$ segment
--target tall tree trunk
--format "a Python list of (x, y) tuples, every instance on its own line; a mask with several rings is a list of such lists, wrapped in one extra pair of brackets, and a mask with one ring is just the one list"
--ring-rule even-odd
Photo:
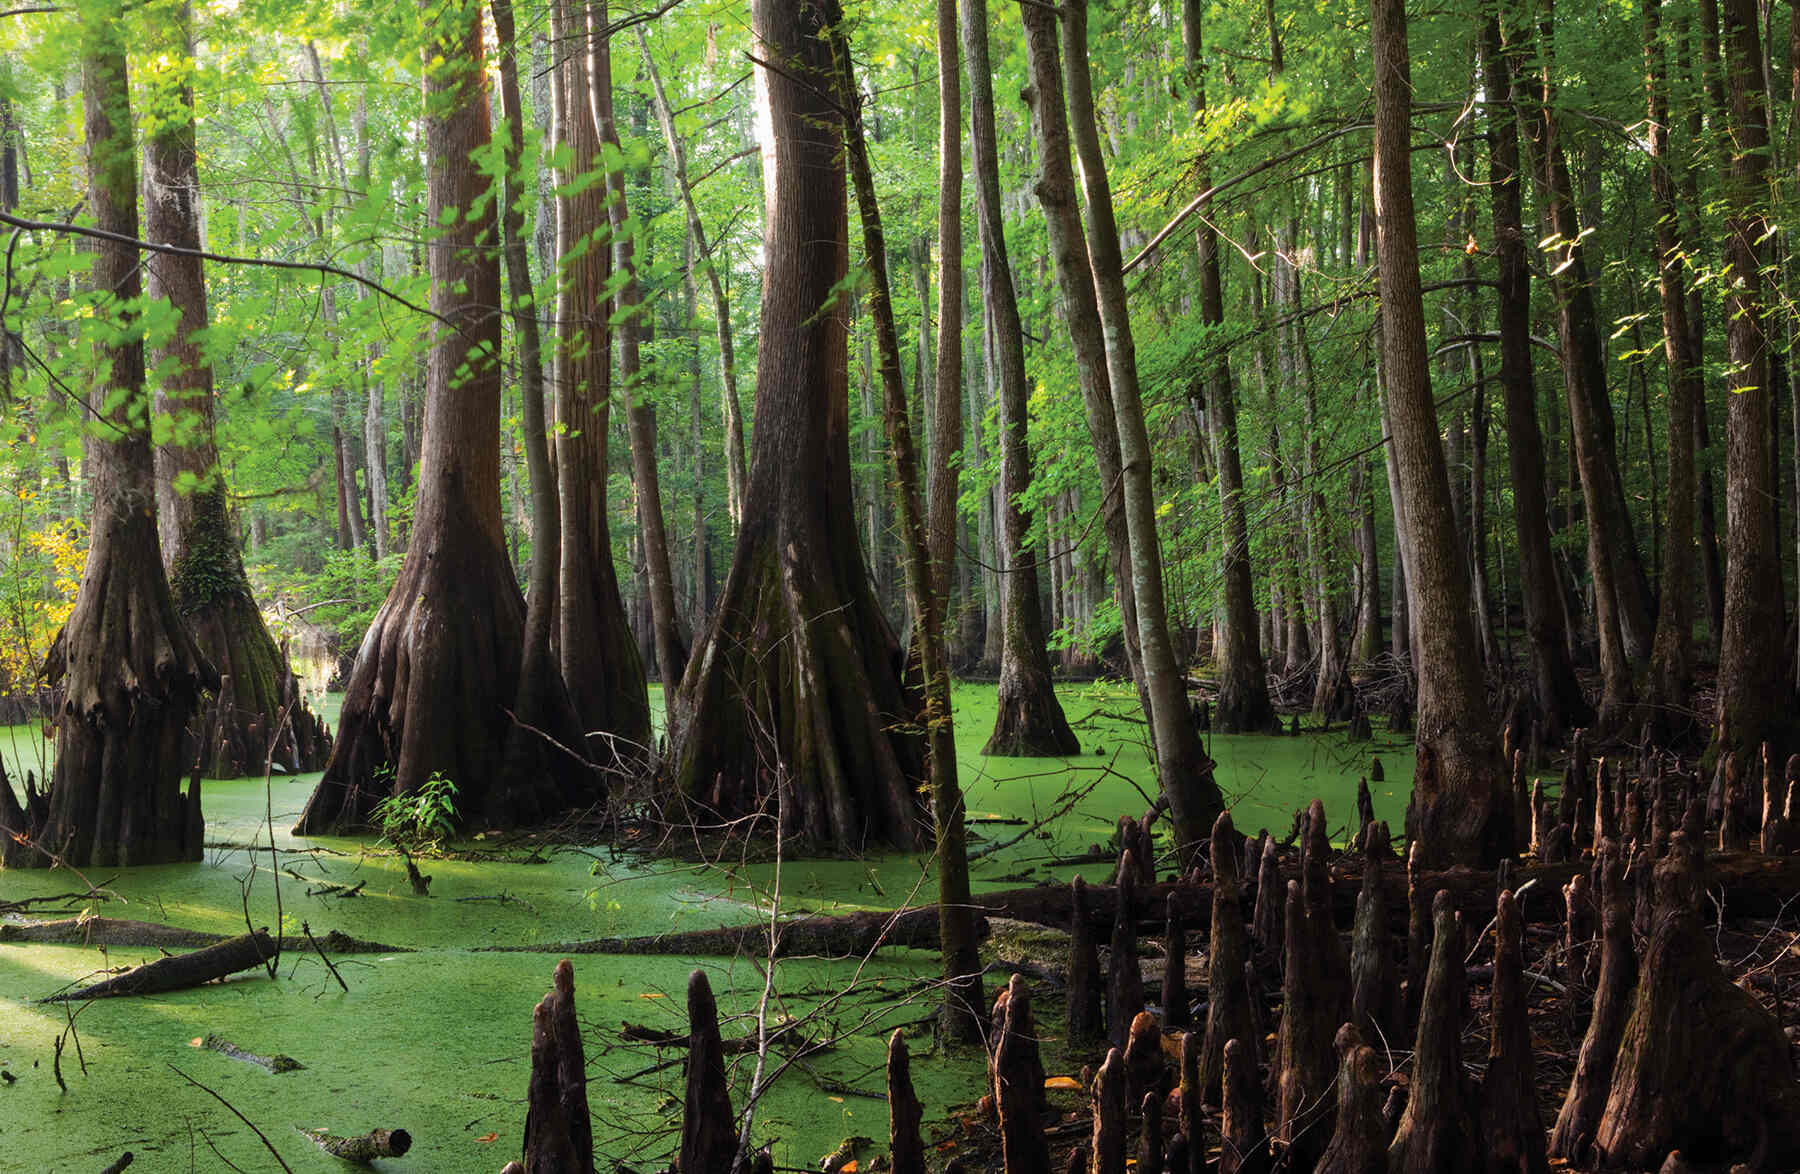
[(1021, 323), (1004, 234), (986, 0), (964, 0), (962, 30), (966, 76), (970, 90), (971, 134), (981, 260), (982, 299), (988, 311), (1000, 403), (1001, 494), (999, 528), (1002, 533), (1004, 611), (997, 721), (983, 753), (1007, 756), (1069, 755), (1079, 752), (1079, 744), (1064, 715), (1053, 688), (1039, 593), (1036, 554), (1029, 548), (1029, 521), (1020, 498), (1030, 489), (1031, 473), (1027, 433), (1027, 386)]
[[(1202, 849), (1224, 804), (1189, 710), (1185, 669), (1176, 656), (1165, 599), (1161, 547), (1157, 529), (1153, 458), (1145, 419), (1123, 277), (1120, 242), (1096, 120), (1088, 57), (1086, 0), (1066, 0), (1062, 20), (1062, 49), (1068, 72), (1068, 114), (1086, 198), (1088, 255), (1092, 260), (1113, 412), (1118, 430), (1139, 641), (1151, 711), (1157, 767), (1175, 827), (1176, 848), (1184, 864)], [(1062, 122), (1061, 95), (1049, 92), (1055, 80), (1055, 45), (1033, 55), (1046, 59), (1040, 99), (1044, 121)], [(1028, 31), (1050, 32), (1049, 13), (1027, 4), (1023, 11)]]
[(1641, 721), (1648, 721), (1664, 741), (1691, 725), (1676, 718), (1686, 707), (1689, 672), (1695, 483), (1694, 423), (1696, 402), (1704, 397), (1704, 374), (1692, 349), (1692, 334), (1687, 317), (1686, 262), (1678, 231), (1679, 217), (1675, 188), (1668, 161), (1670, 120), (1665, 53), (1661, 33), (1660, 0), (1643, 0), (1644, 48), (1652, 195), (1656, 214), (1656, 257), (1669, 391), (1667, 411), (1667, 463), (1668, 497), (1656, 633), (1644, 691)]
[(472, 2), (446, 12), (424, 48), (427, 223), (442, 227), (430, 243), (432, 312), (439, 316), (430, 350), (415, 531), (399, 576), (360, 647), (345, 694), (338, 743), (295, 828), (296, 834), (319, 834), (365, 825), (381, 798), (412, 793), (435, 774), (455, 782), (458, 819), (490, 827), (531, 821), (598, 795), (595, 778), (557, 755), (546, 774), (505, 769), (509, 738), (543, 736), (514, 726), (505, 709), (517, 699), (525, 608), (506, 556), (500, 505), (498, 445), (501, 381), (500, 254), (487, 177), (468, 160), (488, 148), (491, 138), (480, 7)]
[(1772, 394), (1763, 271), (1771, 190), (1768, 183), (1768, 107), (1762, 77), (1758, 12), (1754, 0), (1723, 0), (1720, 47), (1730, 107), (1725, 113), (1733, 151), (1725, 184), (1726, 216), (1728, 399), (1727, 426), (1727, 551), (1724, 620), (1718, 678), (1718, 712), (1712, 753), (1732, 751), (1747, 763), (1766, 740), (1779, 760), (1791, 749), (1793, 726), (1791, 692), (1783, 678), (1784, 643), (1773, 637), (1786, 629), (1782, 613), (1781, 546), (1774, 514), (1779, 488), (1767, 434)]
[(124, 867), (201, 859), (203, 825), (198, 780), (182, 794), (185, 728), (204, 690), (218, 680), (180, 621), (159, 555), (141, 323), (135, 320), (141, 290), (138, 236), (137, 187), (122, 11), (113, 3), (83, 9), (79, 36), (87, 150), (88, 204), (97, 228), (124, 239), (97, 241), (93, 275), (101, 316), (119, 323), (95, 348), (99, 402), (89, 406), (108, 425), (89, 439), (94, 505), (84, 577), (73, 610), (48, 655), (47, 676), (63, 692), (56, 717), (55, 762), (47, 794), (27, 788), (22, 807), (11, 786), (0, 779), (0, 867)]
[[(518, 723), (545, 731), (564, 746), (578, 747), (582, 736), (552, 644), (561, 545), (560, 512), (555, 479), (551, 469), (539, 312), (523, 228), (524, 118), (518, 78), (514, 13), (511, 0), (490, 0), (498, 49), (505, 171), (500, 220), (504, 261), (508, 282), (508, 310), (513, 319), (520, 374), (521, 430), (531, 496), (532, 549), (515, 713)], [(514, 736), (509, 743), (509, 771), (543, 770), (546, 755), (559, 752), (540, 739)], [(561, 86), (553, 86), (553, 103), (561, 98)]]
[[(1569, 658), (1569, 644), (1550, 539), (1543, 445), (1539, 425), (1531, 346), (1530, 270), (1523, 219), (1517, 120), (1513, 110), (1497, 105), (1490, 107), (1490, 194), (1498, 269), (1497, 314), (1500, 343), (1500, 381), (1504, 405), (1522, 600), (1535, 711), (1550, 738), (1558, 741), (1593, 717)], [(1513, 92), (1514, 59), (1503, 47), (1497, 18), (1485, 20), (1482, 43), (1484, 75), (1494, 97)]]
[[(216, 445), (212, 370), (199, 342), (210, 322), (202, 262), (198, 257), (165, 254), (146, 268), (148, 297), (168, 300), (181, 322), (168, 344), (151, 354), (152, 365), (167, 365), (172, 373), (157, 393), (157, 413), (178, 417), (174, 435), (188, 439), (158, 446), (155, 453), (157, 506), (167, 573), (176, 606), (200, 650), (220, 674), (221, 687), (207, 698), (191, 726), (187, 759), (210, 777), (231, 778), (261, 772), (268, 761), (295, 772), (321, 768), (331, 743), (318, 718), (301, 704), (297, 685), (256, 604), (238, 548)], [(202, 248), (193, 95), (187, 71), (192, 61), (191, 11), (182, 9), (165, 69), (149, 79), (160, 115), (145, 148), (145, 232), (149, 241), (194, 250)]]
[[(649, 405), (636, 401), (641, 368), (640, 341), (645, 312), (637, 270), (623, 167), (610, 165), (606, 173), (615, 268), (623, 275), (617, 291), (620, 393), (626, 415), (645, 564), (657, 666), (664, 686), (665, 712), (671, 713), (679, 692), (673, 687), (685, 670), (687, 649), (680, 637), (666, 529), (663, 513), (653, 417)], [(594, 3), (601, 29), (595, 36), (595, 85), (601, 141), (609, 159), (624, 159), (614, 115), (606, 0)]]
[(744, 428), (736, 377), (736, 365), (729, 304), (693, 195), (688, 175), (685, 147), (675, 128), (673, 113), (645, 37), (642, 23), (636, 29), (651, 88), (658, 122), (668, 147), (673, 171), (688, 219), (689, 232), (699, 252), (713, 303), (715, 328), (720, 352), (723, 410), (726, 427), (726, 454), (728, 511), (734, 527), (742, 524), (746, 487)]
[(1375, 194), (1383, 350), (1394, 446), (1406, 512), (1408, 571), (1412, 584), (1419, 693), (1414, 791), (1408, 814), (1408, 830), (1426, 862), (1490, 867), (1513, 850), (1511, 799), (1495, 742), (1468, 609), (1466, 567), (1457, 548), (1449, 488), (1430, 383), (1422, 309), (1416, 229), (1411, 188), (1410, 133), (1411, 85), (1404, 0), (1371, 0), (1375, 72)]
[[(1227, 347), (1218, 346), (1203, 375), (1209, 432), (1216, 463), (1221, 517), (1221, 567), (1223, 606), (1219, 624), (1222, 638), (1213, 649), (1219, 687), (1214, 710), (1214, 728), (1223, 733), (1257, 732), (1271, 728), (1277, 721), (1269, 695), (1252, 580), (1235, 394)], [(1211, 215), (1203, 208), (1196, 237), (1200, 275), (1200, 310), (1203, 325), (1221, 329), (1224, 318), (1219, 242)], [(1206, 110), (1201, 0), (1183, 0), (1182, 12), (1185, 59), (1192, 89), (1191, 106), (1196, 115)], [(1211, 186), (1210, 158), (1203, 154), (1197, 162), (1196, 184), (1204, 190)]]
[[(1587, 255), (1557, 118), (1552, 109), (1549, 63), (1535, 85), (1521, 73), (1514, 77), (1514, 102), (1527, 126), (1551, 231), (1557, 239), (1557, 265), (1553, 271), (1572, 445), (1588, 522), (1589, 571), (1593, 582), (1603, 688), (1597, 723), (1604, 730), (1617, 730), (1628, 719), (1633, 695), (1633, 668), (1649, 654), (1654, 629), (1647, 585), (1620, 482), (1605, 367)], [(1546, 14), (1540, 44), (1547, 45), (1551, 36)]]
[[(979, 1040), (984, 1017), (982, 977), (970, 891), (963, 799), (958, 778), (950, 673), (946, 658), (944, 623), (948, 595), (934, 575), (917, 449), (902, 380), (900, 347), (894, 320), (884, 234), (879, 213), (848, 41), (839, 25), (832, 30), (833, 51), (839, 67), (839, 96), (843, 106), (850, 168), (859, 208), (866, 262), (870, 271), (869, 303), (878, 344), (885, 427), (892, 456), (907, 590), (925, 686), (925, 706), (919, 717), (928, 732), (929, 781), (935, 831), (941, 950), (945, 967), (944, 1023), (957, 1040)], [(952, 43), (955, 37), (955, 13), (951, 8), (947, 32)], [(928, 333), (926, 315), (921, 311), (920, 334)]]
[(803, 6), (756, 0), (752, 13), (759, 105), (765, 194), (765, 259), (755, 421), (744, 519), (715, 621), (691, 660), (682, 685), (688, 721), (670, 740), (679, 747), (674, 774), (679, 791), (716, 818), (730, 819), (764, 811), (777, 797), (781, 834), (850, 852), (881, 843), (911, 849), (921, 840), (922, 813), (913, 793), (925, 776), (921, 739), (911, 725), (921, 701), (903, 680), (903, 654), (872, 593), (856, 539), (851, 490), (845, 285), (848, 252), (842, 116), (831, 54), (822, 34), (842, 16), (834, 2)]
[(562, 0), (568, 52), (564, 59), (564, 99), (558, 106), (565, 120), (569, 160), (558, 205), (563, 267), (556, 314), (559, 325), (556, 458), (561, 521), (561, 559), (557, 597), (556, 642), (562, 673), (592, 759), (601, 763), (648, 754), (651, 730), (643, 663), (628, 621), (613, 559), (608, 512), (608, 433), (611, 397), (610, 250), (602, 245), (610, 236), (605, 185), (580, 179), (601, 175), (603, 156), (597, 117), (596, 51), (605, 31), (602, 17), (586, 5)]

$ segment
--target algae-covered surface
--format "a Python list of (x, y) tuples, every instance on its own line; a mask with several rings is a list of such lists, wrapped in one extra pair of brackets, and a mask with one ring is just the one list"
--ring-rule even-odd
[[(342, 1169), (295, 1129), (319, 1127), (343, 1134), (404, 1126), (415, 1138), (412, 1152), (381, 1167), (437, 1172), (496, 1171), (521, 1148), (532, 1007), (546, 989), (555, 953), (483, 953), (479, 948), (697, 929), (764, 918), (778, 889), (782, 912), (888, 908), (932, 898), (928, 856), (708, 865), (648, 860), (607, 847), (484, 838), (457, 843), (458, 858), (425, 860), (432, 895), (412, 896), (399, 861), (368, 839), (292, 838), (287, 832), (317, 776), (204, 783), (209, 848), (203, 862), (90, 876), (115, 899), (80, 903), (93, 912), (228, 934), (246, 923), (284, 927), (291, 942), (273, 979), (258, 970), (190, 991), (69, 1006), (34, 1002), (100, 971), (145, 961), (157, 951), (0, 943), (0, 1073), (0, 1170), (88, 1173), (133, 1150), (142, 1170), (278, 1169), (260, 1139), (200, 1084), (252, 1121), (295, 1172)], [(929, 1023), (934, 954), (886, 949), (870, 960), (781, 960), (767, 1009), (770, 1020), (820, 1011), (807, 1034), (838, 1043), (784, 1068), (759, 1105), (754, 1136), (774, 1143), (777, 1166), (813, 1168), (848, 1136), (886, 1137), (886, 1106), (878, 1097), (886, 1034), (905, 1026), (928, 1124), (979, 1094), (980, 1056), (932, 1049)], [(995, 760), (978, 755), (993, 720), (993, 687), (958, 687), (959, 744), (974, 852), (1025, 835), (974, 862), (978, 890), (1107, 873), (1107, 865), (1058, 863), (1109, 841), (1119, 813), (1141, 814), (1154, 791), (1133, 694), (1117, 685), (1065, 686), (1061, 695), (1084, 752), (1067, 760)], [(682, 1032), (686, 976), (697, 965), (709, 974), (731, 1037), (749, 1033), (766, 982), (761, 960), (587, 955), (574, 959), (598, 1151), (644, 1170), (660, 1166), (676, 1142), (681, 1053), (620, 1042), (622, 1021)], [(1396, 737), (1355, 744), (1338, 733), (1208, 740), (1241, 828), (1285, 831), (1296, 806), (1322, 795), (1335, 827), (1351, 816), (1357, 779), (1379, 753), (1388, 780), (1373, 786), (1378, 815), (1398, 823), (1412, 775), (1411, 746)], [(319, 936), (332, 929), (401, 949), (336, 959), (346, 993), (314, 953), (293, 947), (303, 923)], [(70, 872), (0, 872), (0, 901), (84, 888)], [(211, 1032), (252, 1053), (290, 1055), (305, 1067), (280, 1075), (195, 1045)], [(0, 752), (15, 771), (43, 740), (37, 729), (0, 730)], [(1055, 1000), (1047, 997), (1042, 1018), (1051, 1068), (1061, 1061)], [(734, 1101), (741, 1109), (754, 1057), (733, 1056)], [(76, 1033), (61, 1051), (62, 1091), (53, 1074), (57, 1040), (77, 1006)], [(278, 913), (268, 831), (272, 821), (280, 884)], [(363, 882), (353, 898), (319, 891)], [(1037, 829), (1030, 825), (1067, 805), (1069, 810)]]

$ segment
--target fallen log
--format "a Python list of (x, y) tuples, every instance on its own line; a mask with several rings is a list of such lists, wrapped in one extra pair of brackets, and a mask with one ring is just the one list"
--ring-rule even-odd
[[(937, 913), (935, 906), (897, 912), (860, 912), (846, 915), (808, 917), (777, 923), (776, 957), (864, 955), (881, 945), (935, 950), (939, 948)], [(561, 955), (605, 954), (616, 955), (720, 956), (769, 955), (769, 924), (765, 923), (637, 937), (595, 939), (581, 942), (481, 947), (484, 951), (553, 953)], [(978, 918), (977, 934), (985, 936), (988, 927)]]
[(344, 1160), (367, 1165), (377, 1158), (402, 1157), (411, 1149), (412, 1140), (409, 1133), (403, 1129), (375, 1129), (357, 1137), (342, 1137), (333, 1135), (322, 1129), (303, 1129), (299, 1130), (327, 1153)]
[[(866, 954), (879, 945), (938, 949), (936, 907), (928, 906), (893, 911), (802, 918), (780, 924), (777, 955), (849, 956)], [(676, 956), (727, 956), (768, 953), (768, 925), (763, 923), (650, 936), (480, 947), (481, 951)], [(1753, 852), (1708, 856), (1702, 875), (1705, 889), (1720, 894), (1728, 918), (1774, 916), (1800, 887), (1800, 857), (1767, 857)], [(1164, 932), (1172, 895), (1174, 910), (1189, 929), (1206, 929), (1210, 924), (1212, 885), (1205, 882), (1174, 881), (1135, 887), (1131, 909), (1138, 932), (1152, 936)], [(972, 894), (969, 905), (981, 911), (1063, 930), (1071, 929), (1071, 887), (1063, 882)], [(1511, 877), (1525, 923), (1560, 923), (1563, 914), (1562, 885), (1591, 867), (1588, 861), (1521, 867)], [(1494, 871), (1455, 870), (1418, 872), (1419, 897), (1428, 905), (1439, 891), (1449, 892), (1459, 906), (1488, 908), (1497, 900)], [(1350, 927), (1360, 886), (1360, 867), (1348, 856), (1331, 872), (1334, 925)], [(1096, 938), (1111, 936), (1119, 904), (1116, 885), (1085, 885), (1087, 925)], [(1383, 881), (1392, 927), (1404, 929), (1408, 878), (1400, 869), (1384, 870)], [(1278, 873), (1283, 882), (1301, 876), (1297, 864), (1284, 863)]]
[[(228, 941), (227, 935), (135, 920), (91, 917), (0, 924), (0, 943), (23, 944), (63, 944), (115, 948), (197, 949)], [(316, 940), (327, 952), (340, 955), (411, 952), (411, 948), (355, 938), (335, 929)], [(285, 937), (282, 944), (284, 949), (290, 944)]]
[(147, 995), (189, 988), (262, 965), (276, 954), (276, 943), (264, 928), (253, 934), (241, 935), (191, 953), (160, 958), (94, 984), (46, 997), (41, 1002), (83, 1001), (97, 998)]
[(29, 922), (17, 924), (0, 924), (0, 942), (28, 944), (75, 944), (92, 946), (174, 948), (191, 949), (209, 946), (225, 940), (225, 935), (141, 921), (100, 917), (88, 917)]

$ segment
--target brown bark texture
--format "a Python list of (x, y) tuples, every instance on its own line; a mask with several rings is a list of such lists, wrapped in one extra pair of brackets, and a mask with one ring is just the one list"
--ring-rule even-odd
[(712, 627), (698, 646), (682, 685), (688, 720), (676, 734), (675, 780), (680, 793), (712, 818), (731, 819), (761, 810), (779, 792), (781, 834), (849, 852), (874, 844), (914, 847), (924, 828), (914, 789), (925, 776), (922, 740), (906, 723), (921, 709), (916, 692), (903, 678), (903, 654), (870, 587), (855, 534), (850, 481), (846, 315), (842, 286), (848, 259), (842, 116), (830, 47), (818, 34), (838, 19), (835, 4), (798, 11), (765, 1), (754, 6), (757, 56), (774, 66), (755, 71), (771, 137), (763, 143), (767, 255), (758, 365), (758, 395), (745, 518)]

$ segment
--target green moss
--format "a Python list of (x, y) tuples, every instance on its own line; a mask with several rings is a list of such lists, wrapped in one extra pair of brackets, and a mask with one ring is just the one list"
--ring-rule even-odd
[[(63, 1011), (29, 1002), (102, 967), (143, 960), (150, 952), (0, 944), (0, 1065), (18, 1081), (1, 1089), (8, 1168), (38, 1170), (96, 1168), (129, 1147), (153, 1169), (186, 1169), (191, 1140), (199, 1169), (216, 1166), (200, 1133), (246, 1170), (271, 1167), (258, 1141), (224, 1109), (170, 1071), (171, 1064), (218, 1091), (266, 1132), (296, 1172), (340, 1169), (292, 1127), (326, 1127), (340, 1134), (401, 1125), (416, 1137), (411, 1169), (489, 1174), (519, 1151), (532, 1007), (546, 989), (556, 954), (480, 954), (478, 945), (556, 941), (734, 924), (758, 915), (777, 881), (774, 865), (712, 869), (612, 855), (604, 846), (509, 851), (507, 859), (434, 859), (431, 898), (412, 897), (400, 861), (352, 838), (297, 841), (287, 833), (317, 776), (277, 779), (266, 796), (260, 780), (207, 783), (208, 848), (203, 863), (124, 870), (109, 885), (121, 897), (96, 911), (224, 933), (242, 929), (241, 891), (248, 879), (251, 916), (259, 924), (278, 924), (265, 835), (258, 853), (245, 850), (272, 814), (281, 866), (307, 878), (366, 884), (355, 899), (306, 895), (307, 883), (284, 873), (280, 897), (288, 922), (416, 948), (420, 952), (344, 960), (345, 995), (313, 955), (290, 951), (275, 982), (255, 973), (194, 991), (92, 1004), (77, 1021), (88, 1073), (64, 1050), (65, 1096), (50, 1074)], [(1095, 784), (1085, 801), (1011, 847), (975, 861), (978, 890), (1084, 873), (1097, 880), (1110, 866), (1051, 863), (1109, 839), (1119, 811), (1142, 812), (1150, 786), (1132, 692), (1105, 684), (1062, 689), (1063, 705), (1086, 745), (1102, 751), (1064, 760), (986, 760), (977, 751), (993, 719), (993, 687), (958, 687), (960, 763), (971, 817), (1032, 820), (1053, 810), (1068, 787)], [(618, 1045), (621, 1020), (678, 1029), (686, 974), (697, 961), (711, 973), (732, 1036), (748, 1032), (763, 980), (753, 960), (583, 956), (575, 960), (578, 1004), (588, 1032), (592, 1105), (603, 1154), (652, 1169), (674, 1143), (679, 1065), (626, 1084), (619, 1079), (670, 1057)], [(778, 969), (778, 1014), (803, 1014), (830, 998), (829, 1021), (853, 1035), (809, 1063), (821, 1077), (875, 1090), (886, 1031), (930, 1016), (929, 995), (895, 996), (936, 972), (935, 955), (891, 950), (860, 970), (854, 961), (785, 960)], [(1237, 802), (1240, 826), (1285, 831), (1291, 810), (1320, 793), (1336, 825), (1348, 817), (1372, 747), (1328, 736), (1212, 738), (1222, 787)], [(810, 1167), (848, 1135), (885, 1136), (884, 1104), (820, 1089), (797, 1067), (784, 1075), (759, 1112), (758, 1138), (775, 1138), (777, 1164)], [(784, 910), (882, 908), (932, 899), (936, 884), (916, 854), (851, 861), (785, 861), (778, 880)], [(925, 1026), (913, 1038), (917, 1080), (930, 1124), (980, 1093), (980, 1058), (931, 1052)], [(1389, 781), (1375, 789), (1378, 814), (1396, 821), (1403, 810), (1413, 756), (1405, 742), (1377, 738)], [(278, 1077), (188, 1044), (211, 1031), (253, 1052), (291, 1054), (307, 1069)], [(987, 953), (1007, 958), (1057, 950), (1058, 935), (1009, 926)], [(8, 899), (70, 890), (68, 874), (6, 872), (0, 882)], [(1026, 831), (1017, 823), (973, 823), (973, 848)], [(37, 730), (0, 731), (0, 753), (28, 751)], [(751, 1064), (739, 1060), (734, 1095), (741, 1106)], [(493, 851), (492, 839), (461, 841), (464, 854)], [(1046, 1031), (1061, 1034), (1048, 998)]]

